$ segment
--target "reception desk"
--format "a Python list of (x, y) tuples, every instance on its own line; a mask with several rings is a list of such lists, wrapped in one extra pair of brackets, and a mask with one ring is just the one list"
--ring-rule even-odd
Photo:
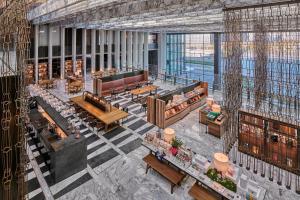
[[(50, 158), (49, 171), (55, 182), (58, 182), (65, 179), (70, 176), (85, 169), (87, 165), (87, 152), (86, 141), (85, 137), (75, 138), (75, 134), (73, 134), (69, 128), (68, 121), (59, 114), (61, 113), (58, 112), (48, 104), (40, 97), (35, 97), (39, 108), (37, 109), (32, 109), (29, 114), (29, 117), (33, 126), (37, 131), (37, 138), (39, 139), (40, 145), (44, 147), (46, 151)], [(47, 127), (48, 123), (55, 124), (56, 128), (55, 133), (50, 132)]]

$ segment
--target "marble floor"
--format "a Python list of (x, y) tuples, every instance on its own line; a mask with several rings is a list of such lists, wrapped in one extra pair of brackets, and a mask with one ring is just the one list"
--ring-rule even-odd
[[(27, 171), (28, 175), (28, 199), (40, 200), (38, 199), (83, 200), (165, 200), (171, 199), (179, 200), (183, 199), (188, 200), (192, 198), (188, 195), (188, 190), (196, 180), (186, 177), (180, 187), (175, 187), (173, 194), (170, 194), (170, 184), (162, 177), (151, 169), (146, 175), (145, 172), (146, 165), (141, 159), (150, 152), (141, 145), (143, 138), (147, 132), (156, 131), (157, 127), (147, 122), (146, 113), (141, 109), (141, 105), (137, 103), (131, 102), (130, 95), (122, 94), (112, 101), (112, 103), (119, 103), (121, 107), (129, 107), (129, 117), (123, 122), (123, 126), (105, 134), (93, 132), (89, 127), (82, 124), (73, 116), (68, 117), (80, 126), (82, 136), (87, 138), (88, 165), (86, 169), (58, 183), (54, 183), (50, 177), (49, 170), (46, 166), (47, 161), (47, 156), (43, 156), (43, 148), (37, 148), (34, 137), (29, 134), (27, 138), (28, 142), (28, 150), (29, 162)], [(210, 135), (206, 134), (206, 127), (198, 123), (198, 110), (195, 110), (183, 119), (175, 124), (170, 126), (175, 129), (177, 136), (181, 138), (187, 146), (191, 147), (194, 151), (203, 155), (210, 159), (213, 152), (222, 151), (222, 141)], [(292, 190), (288, 190), (281, 186), (281, 193), (276, 182), (271, 182), (267, 179), (254, 175), (242, 167), (242, 171), (258, 182), (267, 189), (266, 200), (293, 199), (300, 199), (300, 195), (298, 195)], [(68, 101), (69, 96), (63, 91), (63, 81), (58, 81), (58, 88), (50, 91), (63, 101)], [(158, 93), (163, 94), (168, 91), (176, 88), (177, 86), (167, 84), (161, 81), (156, 81), (155, 84), (160, 86)], [(91, 90), (92, 86), (91, 79), (87, 79), (86, 90)], [(217, 96), (219, 93), (213, 93)]]

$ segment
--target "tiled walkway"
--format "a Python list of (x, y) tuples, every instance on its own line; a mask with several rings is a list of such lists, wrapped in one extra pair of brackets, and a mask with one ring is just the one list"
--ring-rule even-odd
[[(87, 138), (87, 153), (88, 169), (91, 169), (97, 176), (103, 171), (110, 167), (120, 159), (140, 147), (142, 142), (143, 136), (149, 131), (153, 131), (157, 130), (157, 127), (147, 122), (146, 117), (146, 112), (141, 108), (141, 104), (135, 103), (131, 101), (131, 98), (129, 94), (118, 95), (116, 99), (112, 100), (112, 104), (119, 103), (121, 107), (129, 107), (129, 117), (123, 121), (122, 126), (107, 133), (100, 132), (98, 133), (93, 132), (91, 127), (88, 127), (80, 123), (78, 119), (73, 116), (68, 116), (76, 125), (80, 125), (80, 131), (82, 135)], [(38, 165), (42, 175), (47, 184), (46, 187), (49, 188), (54, 199), (63, 198), (65, 194), (77, 188), (87, 182), (91, 181), (92, 177), (87, 169), (80, 172), (58, 183), (54, 183), (50, 175), (49, 168), (47, 164), (48, 160), (47, 155), (43, 154), (43, 148), (38, 148), (39, 144), (36, 138), (32, 134), (27, 137), (29, 150), (34, 157)], [(29, 199), (43, 199), (45, 198), (38, 180), (30, 164), (29, 163), (28, 180), (28, 194)], [(157, 93), (162, 94), (168, 91), (168, 90), (159, 89)], [(65, 98), (61, 98), (61, 95), (51, 92), (63, 101), (65, 101)]]

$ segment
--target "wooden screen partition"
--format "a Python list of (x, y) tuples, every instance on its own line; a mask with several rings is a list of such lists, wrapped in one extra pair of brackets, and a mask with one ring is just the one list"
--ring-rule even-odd
[(93, 81), (93, 93), (98, 95), (99, 96), (105, 96), (110, 95), (113, 91), (116, 92), (121, 92), (125, 91), (125, 89), (129, 90), (134, 89), (139, 85), (144, 84), (148, 82), (148, 71), (144, 70), (140, 70), (140, 71), (129, 72), (100, 78), (94, 78)]
[(147, 99), (147, 121), (153, 124), (155, 124), (156, 118), (156, 97), (154, 96), (148, 96)]
[(257, 158), (286, 170), (300, 175), (300, 127), (296, 125), (281, 121), (277, 119), (273, 119), (256, 114), (241, 110), (239, 112), (239, 133), (238, 137), (239, 143), (238, 145), (239, 151)]
[[(183, 118), (192, 111), (196, 109), (205, 104), (206, 99), (208, 92), (208, 84), (205, 82), (197, 82), (190, 85), (168, 93), (160, 97), (154, 98), (156, 97), (148, 97), (147, 102), (148, 103), (147, 118), (148, 122), (152, 123), (156, 125), (161, 128), (165, 128)], [(173, 102), (171, 106), (167, 103), (172, 100), (175, 95), (181, 95), (183, 92), (184, 98), (178, 102), (174, 103)]]

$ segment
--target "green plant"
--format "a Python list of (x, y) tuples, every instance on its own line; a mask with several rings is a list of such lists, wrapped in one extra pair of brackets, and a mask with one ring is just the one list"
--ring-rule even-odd
[(223, 178), (219, 172), (215, 169), (209, 169), (206, 174), (210, 179), (216, 182), (217, 182), (226, 188), (234, 192), (236, 192), (237, 188), (236, 189), (236, 184), (231, 180), (227, 178)]
[(177, 148), (181, 147), (183, 143), (181, 140), (176, 137), (174, 138), (173, 138), (171, 143), (172, 147)]

